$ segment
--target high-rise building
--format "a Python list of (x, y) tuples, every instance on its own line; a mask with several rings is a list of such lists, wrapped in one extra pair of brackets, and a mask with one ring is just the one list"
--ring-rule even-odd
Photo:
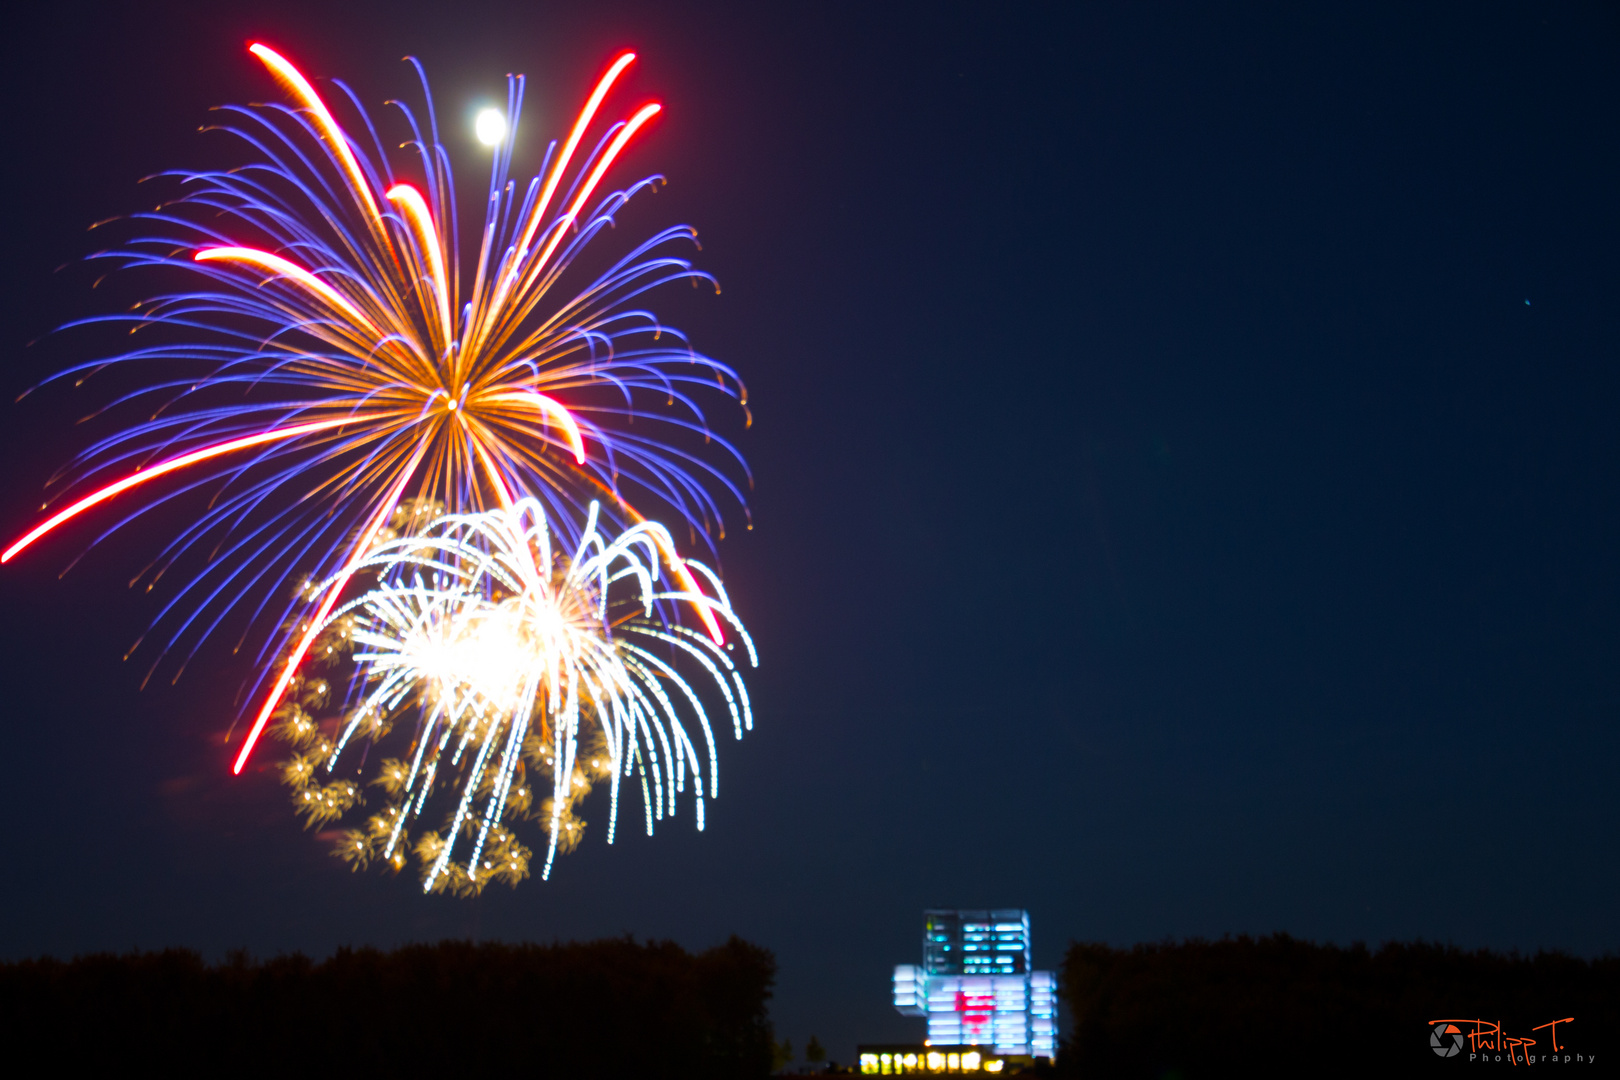
[(901, 1014), (927, 1018), (929, 1046), (993, 1046), (997, 1054), (1053, 1058), (1055, 1054), (1056, 1022), (1056, 984), (1052, 973), (1031, 970), (1029, 913), (1020, 909), (994, 910), (926, 910), (922, 965), (897, 965), (894, 974), (894, 1005)]

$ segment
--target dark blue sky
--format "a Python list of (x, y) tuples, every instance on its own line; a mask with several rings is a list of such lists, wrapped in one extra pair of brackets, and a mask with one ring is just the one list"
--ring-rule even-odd
[[(634, 94), (661, 96), (669, 112), (624, 168), (671, 179), (626, 225), (695, 224), (722, 297), (673, 292), (658, 307), (749, 381), (756, 424), (741, 440), (756, 475), (755, 528), (722, 544), (723, 570), (762, 651), (755, 734), (722, 750), (721, 795), (701, 836), (688, 822), (605, 848), (600, 828), (554, 877), (470, 902), (420, 897), (410, 881), (349, 874), (297, 825), (268, 772), (231, 780), (222, 734), (245, 670), (221, 647), (172, 686), (119, 659), (156, 607), (126, 587), (162, 532), (135, 532), (56, 579), (84, 536), (1, 570), (4, 755), (0, 757), (0, 956), (175, 945), (267, 953), (464, 936), (549, 940), (629, 933), (703, 947), (734, 931), (774, 949), (781, 964), (776, 1024), (800, 1046), (813, 1031), (845, 1060), (856, 1042), (921, 1036), (886, 1004), (889, 965), (917, 960), (924, 906), (1025, 906), (1032, 911), (1038, 964), (1055, 965), (1064, 943), (1279, 931), (1332, 942), (1424, 937), (1474, 946), (1597, 953), (1617, 948), (1620, 469), (1619, 21), (1610, 5), (1156, 5), (958, 6), (468, 3), (51, 6), (5, 36), (8, 220), (0, 346), (13, 392), (83, 354), (71, 338), (24, 345), (59, 322), (105, 309), (72, 261), (91, 250), (89, 222), (146, 206), (139, 176), (205, 160), (207, 106), (273, 94), (242, 42), (263, 35), (317, 75), (345, 77), (371, 105), (412, 88), (401, 54), (421, 56), (446, 111), (498, 90), (507, 70), (531, 75), (528, 118), (562, 124), (614, 48), (640, 50)], [(5, 408), (0, 519), (8, 536), (30, 523), (44, 479), (81, 444), (71, 422), (91, 401), (64, 392)]]

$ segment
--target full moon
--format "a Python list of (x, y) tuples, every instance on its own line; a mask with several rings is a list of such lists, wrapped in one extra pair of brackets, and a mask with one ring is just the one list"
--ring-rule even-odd
[(506, 118), (497, 108), (485, 108), (477, 114), (474, 125), (476, 137), (482, 144), (492, 147), (497, 145), (505, 138), (507, 131)]

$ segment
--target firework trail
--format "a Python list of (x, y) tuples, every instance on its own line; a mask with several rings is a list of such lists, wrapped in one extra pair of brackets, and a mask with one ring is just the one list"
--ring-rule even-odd
[[(223, 107), (218, 127), (245, 142), (253, 159), (235, 170), (171, 173), (181, 196), (133, 219), (148, 230), (100, 258), (190, 282), (120, 315), (84, 321), (126, 324), (149, 344), (62, 373), (81, 382), (97, 371), (135, 366), (157, 376), (107, 407), (141, 417), (87, 448), (59, 477), (58, 503), (74, 499), (0, 553), (7, 563), (49, 532), (127, 492), (145, 495), (99, 533), (92, 546), (138, 516), (199, 489), (210, 498), (143, 573), (149, 587), (177, 564), (207, 563), (174, 592), (158, 617), (173, 630), (158, 646), (158, 660), (178, 649), (184, 662), (234, 611), (245, 626), (277, 625), (262, 644), (246, 715), (255, 716), (233, 765), (239, 774), (316, 638), (402, 501), (429, 501), (467, 512), (512, 508), (518, 493), (538, 495), (570, 537), (592, 501), (621, 528), (667, 511), (707, 544), (725, 533), (716, 491), (740, 508), (746, 471), (736, 449), (709, 430), (700, 398), (710, 391), (747, 403), (734, 371), (691, 350), (682, 337), (633, 304), (649, 289), (672, 280), (713, 281), (671, 250), (695, 235), (685, 226), (665, 230), (639, 243), (594, 277), (569, 269), (632, 196), (661, 182), (657, 177), (599, 196), (602, 182), (627, 145), (661, 109), (652, 102), (604, 128), (598, 115), (634, 54), (619, 55), (601, 77), (565, 138), (549, 145), (541, 171), (524, 186), (511, 179), (512, 139), (496, 146), (474, 261), (462, 267), (454, 181), (420, 64), (424, 113), (395, 102), (407, 134), (405, 161), (396, 168), (355, 94), (336, 82), (360, 124), (347, 131), (300, 70), (271, 48), (250, 46), (293, 104)], [(662, 529), (648, 533), (714, 644), (725, 641), (714, 608)], [(277, 612), (289, 581), (302, 574), (323, 583)], [(508, 77), (507, 116), (514, 131), (521, 113), (523, 78)]]
[[(363, 787), (381, 786), (386, 805), (360, 828), (340, 832), (335, 852), (360, 868), (375, 859), (400, 870), (410, 849), (420, 860), (425, 891), (478, 892), (490, 879), (515, 883), (528, 874), (529, 851), (515, 838), (509, 818), (529, 815), (535, 796), (533, 775), (551, 777), (551, 796), (538, 807), (549, 844), (541, 877), (548, 877), (556, 854), (577, 844), (583, 825), (572, 809), (595, 781), (610, 785), (608, 842), (616, 829), (621, 780), (639, 775), (646, 830), (675, 811), (676, 796), (690, 788), (701, 831), (705, 798), (718, 795), (716, 738), (702, 698), (680, 667), (701, 671), (727, 710), (736, 739), (753, 726), (748, 694), (730, 646), (660, 617), (661, 607), (699, 605), (731, 628), (753, 667), (755, 651), (718, 578), (697, 562), (686, 563), (708, 583), (708, 593), (657, 591), (661, 555), (671, 541), (658, 523), (637, 524), (610, 540), (598, 531), (598, 505), (593, 503), (573, 551), (559, 551), (539, 501), (525, 498), (509, 509), (442, 516), (406, 536), (380, 543), (355, 570), (376, 580), (370, 591), (338, 608), (318, 630), (316, 656), (333, 660), (351, 656), (359, 675), (336, 719), (322, 724), (310, 712), (331, 689), (324, 679), (309, 681), (279, 710), (274, 732), (296, 748), (282, 773), (309, 825), (334, 822), (364, 799)], [(334, 773), (357, 742), (380, 756), (367, 783)], [(434, 805), (448, 808), (446, 834), (427, 830), (412, 840), (412, 824)], [(682, 717), (694, 719), (701, 735), (695, 740)], [(410, 528), (408, 507), (396, 523)], [(380, 757), (398, 745), (400, 757)]]

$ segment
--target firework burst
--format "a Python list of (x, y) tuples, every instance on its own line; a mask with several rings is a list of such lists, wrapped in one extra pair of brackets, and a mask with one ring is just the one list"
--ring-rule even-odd
[[(412, 850), (421, 863), (424, 890), (470, 893), (497, 879), (514, 884), (527, 875), (530, 853), (514, 834), (514, 818), (538, 815), (548, 839), (542, 878), (549, 875), (555, 855), (576, 845), (584, 826), (574, 808), (595, 783), (609, 786), (607, 840), (614, 836), (622, 780), (639, 777), (646, 830), (675, 811), (677, 796), (690, 790), (699, 830), (704, 824), (704, 799), (718, 795), (717, 741), (699, 686), (724, 703), (736, 739), (753, 726), (747, 690), (731, 646), (680, 625), (667, 614), (698, 605), (729, 626), (753, 666), (754, 650), (717, 577), (696, 561), (686, 564), (710, 586), (707, 592), (659, 591), (661, 554), (671, 542), (660, 524), (641, 523), (610, 539), (598, 532), (598, 505), (593, 503), (573, 551), (559, 551), (540, 502), (526, 498), (509, 509), (439, 516), (419, 531), (380, 543), (354, 570), (376, 584), (316, 627), (316, 658), (356, 665), (348, 699), (326, 723), (315, 718), (331, 689), (326, 679), (304, 680), (295, 699), (282, 704), (274, 731), (296, 749), (282, 770), (297, 807), (311, 826), (337, 822), (364, 800), (367, 789), (381, 788), (384, 808), (338, 836), (335, 852), (359, 867), (378, 860), (399, 870)], [(444, 808), (443, 832), (419, 827), (425, 815)], [(402, 507), (395, 526), (412, 529), (412, 509)], [(534, 784), (549, 777), (550, 797), (538, 801)], [(348, 767), (357, 742), (363, 746), (359, 770)], [(682, 669), (703, 675), (696, 684)]]
[[(276, 51), (258, 43), (249, 47), (291, 99), (291, 105), (225, 106), (218, 127), (245, 142), (252, 160), (230, 171), (170, 173), (181, 194), (135, 219), (146, 231), (99, 259), (187, 278), (190, 284), (98, 322), (126, 323), (151, 343), (63, 373), (81, 381), (100, 369), (133, 367), (161, 374), (109, 406), (140, 417), (85, 449), (60, 478), (62, 507), (0, 554), (6, 562), (56, 528), (129, 491), (146, 495), (96, 539), (190, 491), (207, 491), (207, 508), (186, 524), (145, 573), (149, 585), (185, 559), (206, 561), (166, 602), (158, 659), (178, 648), (187, 657), (235, 611), (245, 626), (280, 626), (263, 641), (246, 715), (255, 716), (233, 765), (238, 773), (289, 689), (310, 685), (298, 669), (402, 501), (425, 500), (465, 511), (511, 511), (521, 493), (540, 497), (562, 535), (579, 542), (588, 504), (621, 528), (667, 513), (709, 544), (725, 532), (719, 495), (740, 508), (746, 472), (734, 448), (709, 430), (700, 396), (712, 392), (746, 403), (733, 371), (693, 351), (681, 336), (634, 306), (647, 290), (674, 280), (712, 281), (675, 252), (692, 230), (671, 228), (636, 244), (596, 275), (569, 270), (635, 194), (655, 187), (658, 177), (601, 195), (603, 181), (626, 147), (661, 110), (651, 102), (606, 127), (597, 118), (634, 54), (614, 59), (564, 138), (549, 145), (542, 168), (526, 186), (511, 181), (512, 139), (496, 145), (474, 260), (462, 265), (454, 182), (424, 77), (422, 112), (399, 105), (407, 153), (394, 164), (355, 94), (336, 82), (359, 124), (347, 131), (303, 73)], [(726, 640), (716, 608), (663, 529), (644, 531), (714, 645)], [(303, 574), (323, 582), (278, 613), (288, 579)], [(507, 130), (517, 130), (524, 90), (521, 77), (508, 77)]]

